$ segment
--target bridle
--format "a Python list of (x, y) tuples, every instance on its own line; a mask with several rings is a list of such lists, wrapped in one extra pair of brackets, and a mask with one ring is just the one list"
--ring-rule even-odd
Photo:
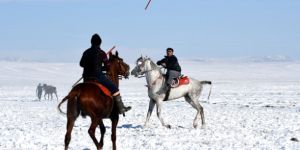
[[(123, 65), (129, 66), (125, 63), (124, 63), (122, 59), (118, 57), (113, 58), (116, 59), (118, 61), (117, 64), (119, 68), (123, 68), (122, 64), (123, 62)], [(126, 75), (120, 75), (122, 74), (126, 74), (126, 72), (122, 73), (123, 72), (118, 71), (118, 79), (122, 80), (121, 79), (123, 78), (126, 79), (129, 77)], [(108, 72), (107, 72), (108, 75), (112, 73)]]
[[(142, 71), (140, 71), (140, 74), (142, 75), (149, 72), (160, 69), (164, 68), (162, 67), (156, 67), (148, 70)], [(157, 80), (162, 78), (163, 77), (161, 73), (159, 76), (160, 77), (158, 77), (151, 83), (149, 83), (151, 84), (147, 86), (151, 86), (155, 85)], [(137, 66), (138, 69), (141, 70), (140, 67), (146, 63), (144, 62), (149, 59), (147, 59), (143, 61), (142, 62), (142, 63), (138, 65)], [(147, 77), (145, 75), (143, 76), (138, 76), (138, 78)]]

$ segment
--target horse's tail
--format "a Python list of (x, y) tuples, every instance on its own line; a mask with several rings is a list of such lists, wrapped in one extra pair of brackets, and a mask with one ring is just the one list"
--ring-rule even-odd
[(80, 93), (79, 88), (74, 87), (69, 93), (67, 96), (65, 96), (59, 104), (57, 108), (58, 108), (59, 112), (63, 114), (67, 114), (63, 112), (60, 107), (61, 107), (61, 106), (64, 102), (68, 100), (72, 100), (77, 101), (78, 96), (79, 98)]
[(61, 103), (62, 104), (67, 100), (69, 99), (69, 95), (67, 95), (67, 96), (63, 98), (61, 102), (59, 103), (58, 107), (57, 107), (60, 113), (65, 114), (67, 114), (63, 112), (60, 107), (61, 107)]
[(209, 90), (208, 100), (209, 100), (211, 93), (212, 86), (212, 82), (210, 81), (200, 81), (200, 84), (209, 84), (210, 86), (210, 92)]

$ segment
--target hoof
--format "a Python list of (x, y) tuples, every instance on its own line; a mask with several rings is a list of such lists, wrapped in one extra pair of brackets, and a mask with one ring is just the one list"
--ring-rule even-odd
[(148, 128), (149, 126), (146, 122), (144, 125), (144, 128)]
[(198, 125), (197, 123), (194, 123), (193, 126), (195, 129), (199, 126)]
[(171, 126), (169, 125), (164, 126), (167, 127), (169, 129), (171, 129)]

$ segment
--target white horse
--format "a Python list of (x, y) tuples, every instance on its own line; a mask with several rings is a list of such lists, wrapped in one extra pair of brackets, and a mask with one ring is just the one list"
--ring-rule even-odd
[[(166, 89), (166, 85), (165, 78), (161, 70), (161, 68), (156, 65), (150, 58), (146, 58), (141, 56), (141, 57), (137, 59), (136, 63), (136, 67), (131, 71), (131, 75), (137, 77), (141, 76), (145, 74), (148, 90), (148, 95), (150, 100), (145, 126), (147, 126), (155, 104), (157, 109), (157, 115), (163, 126), (168, 128), (172, 127), (168, 124), (165, 124), (161, 115), (161, 109), (162, 103), (165, 97)], [(179, 99), (177, 98), (183, 97), (191, 106), (197, 110), (197, 113), (193, 123), (194, 128), (197, 128), (199, 119), (201, 115), (202, 127), (203, 129), (205, 126), (205, 122), (203, 108), (200, 104), (198, 100), (199, 98), (204, 84), (210, 84), (211, 86), (211, 81), (199, 81), (190, 77), (190, 82), (187, 84), (179, 86), (175, 88), (171, 88), (168, 100)], [(211, 92), (211, 88), (210, 90), (208, 100)]]

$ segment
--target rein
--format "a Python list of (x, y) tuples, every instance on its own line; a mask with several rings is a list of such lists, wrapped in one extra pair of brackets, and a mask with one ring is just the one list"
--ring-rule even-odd
[[(157, 80), (163, 78), (163, 76), (160, 72), (159, 76), (160, 77), (158, 77), (151, 83), (149, 83), (151, 84), (146, 87), (150, 87), (156, 84)], [(156, 67), (156, 68), (144, 71), (143, 73), (142, 71), (142, 74), (150, 72), (158, 69), (162, 69), (164, 67)], [(144, 77), (146, 76), (141, 76)]]
[(158, 69), (162, 69), (164, 67), (156, 67), (156, 68), (148, 70), (141, 72), (141, 74), (144, 74), (152, 71)]
[[(144, 74), (152, 71), (158, 69), (162, 69), (164, 67), (156, 67), (156, 68), (148, 70), (141, 72), (141, 74)], [(136, 78), (138, 78), (147, 77), (145, 75), (141, 75)]]

